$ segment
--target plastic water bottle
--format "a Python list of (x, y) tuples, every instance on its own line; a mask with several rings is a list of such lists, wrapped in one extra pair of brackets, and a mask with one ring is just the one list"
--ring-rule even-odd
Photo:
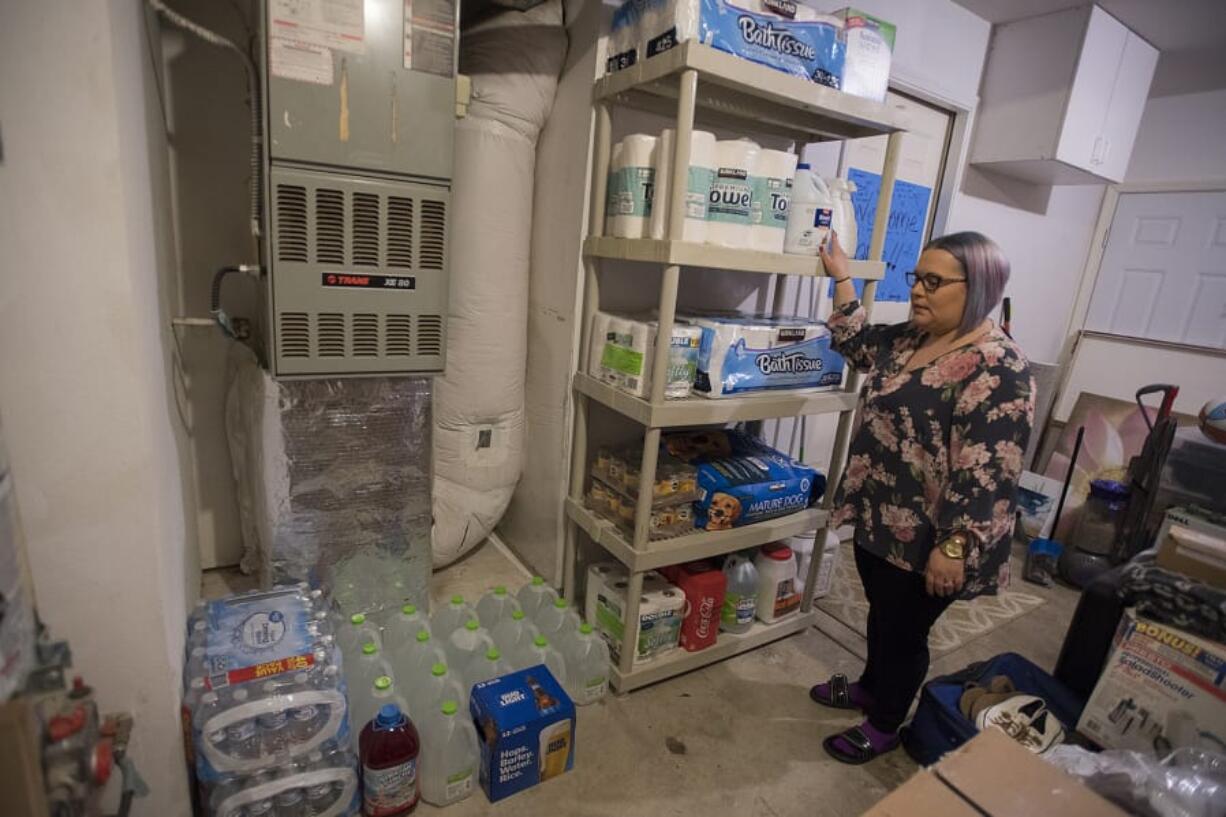
[[(310, 740), (315, 734), (319, 712), (319, 705), (303, 703), (290, 698), (293, 705), (288, 709), (289, 731), (289, 740), (293, 743), (304, 743)], [(294, 675), (291, 694), (296, 697), (302, 694), (314, 691), (316, 687), (314, 680), (323, 676), (323, 668), (318, 668), (311, 673), (303, 672)]]
[[(314, 815), (323, 814), (332, 804), (334, 797), (331, 781), (314, 782), (305, 788), (305, 797), (307, 806)], [(307, 756), (307, 770), (314, 772), (323, 771), (331, 767), (324, 761), (321, 752), (316, 751)]]
[(758, 571), (751, 560), (739, 553), (734, 553), (728, 557), (723, 568), (726, 579), (726, 587), (723, 607), (721, 611), (720, 626), (721, 631), (733, 633), (745, 633), (751, 628), (755, 619), (759, 580)]
[(349, 665), (347, 673), (347, 679), (351, 686), (361, 689), (369, 688), (376, 678), (383, 676), (394, 676), (394, 672), (375, 642), (368, 642), (362, 646), (361, 652), (355, 662)]
[(209, 728), (209, 722), (224, 711), (222, 706), (219, 694), (214, 691), (206, 691), (201, 694), (199, 706), (195, 710), (195, 727), (203, 733), (205, 740), (219, 750), (228, 752), (230, 748), (226, 745), (227, 737), (227, 728)]
[(430, 628), (430, 623), (413, 603), (405, 603), (390, 621), (384, 631), (383, 647), (388, 656), (394, 656), (397, 651), (411, 642), (421, 630)]
[(459, 714), (459, 703), (453, 700), (446, 700), (424, 723), (423, 746), (419, 772), (422, 799), (433, 805), (441, 807), (463, 800), (472, 793), (476, 780), (480, 759), (478, 738), (471, 719)]
[(491, 630), (503, 620), (510, 617), (513, 612), (520, 609), (520, 605), (514, 596), (510, 595), (505, 586), (497, 586), (479, 600), (476, 610), (478, 618), (484, 627)]
[(527, 619), (525, 612), (521, 609), (513, 612), (510, 617), (499, 622), (490, 634), (499, 650), (509, 659), (526, 648), (536, 636), (541, 634), (538, 627)]
[(476, 618), (471, 618), (463, 627), (452, 632), (445, 643), (448, 662), (452, 667), (465, 668), (475, 656), (482, 654), (494, 644), (488, 632), (482, 627)]
[[(273, 796), (268, 796), (250, 803), (246, 807), (246, 817), (273, 817), (274, 800)], [(271, 771), (264, 771), (255, 775), (251, 780), (252, 787), (270, 782), (274, 779)]]
[(534, 576), (530, 583), (523, 586), (519, 591), (517, 597), (522, 608), (529, 619), (535, 622), (538, 614), (542, 608), (552, 604), (559, 594), (545, 583), (543, 577)]
[(405, 815), (415, 807), (419, 798), (418, 759), (421, 746), (417, 731), (407, 715), (396, 704), (387, 704), (379, 710), (376, 717), (362, 729), (359, 740), (363, 793), (363, 815)]
[[(276, 756), (287, 750), (290, 740), (288, 707), (283, 705), (269, 711), (262, 712), (255, 720), (259, 734), (260, 751), (263, 755)], [(281, 693), (281, 686), (276, 681), (267, 681), (262, 688), (264, 699), (274, 704), (288, 704), (289, 702)]]
[(429, 674), (410, 687), (407, 694), (410, 713), (428, 713), (434, 711), (445, 699), (461, 701), (466, 699), (468, 690), (457, 674), (451, 672), (445, 663), (436, 663)]
[(401, 678), (401, 682), (410, 687), (429, 674), (431, 667), (437, 663), (446, 663), (446, 654), (427, 628), (418, 632), (413, 640), (403, 646), (390, 657), (395, 676)]
[(574, 638), (567, 646), (564, 655), (568, 682), (565, 689), (576, 705), (593, 704), (606, 694), (610, 675), (610, 658), (607, 644), (594, 631), (591, 625), (585, 622), (581, 624)]
[(570, 606), (567, 600), (559, 597), (550, 604), (539, 611), (536, 622), (542, 635), (546, 637), (556, 647), (561, 650), (577, 631), (580, 624), (580, 619), (578, 615)]
[(462, 595), (456, 594), (451, 597), (447, 604), (443, 606), (433, 614), (430, 621), (432, 633), (445, 640), (452, 632), (464, 626), (467, 621), (476, 617), (476, 613), (471, 606), (466, 603)]
[[(509, 662), (496, 646), (490, 646), (485, 652), (473, 657), (463, 673), (464, 684), (470, 694), (473, 686), (484, 681), (503, 676), (513, 671)], [(463, 703), (467, 704), (467, 700)]]
[(833, 213), (833, 198), (824, 179), (812, 170), (808, 163), (799, 163), (793, 180), (792, 193), (785, 233), (784, 253), (815, 256), (829, 232)]
[(192, 647), (190, 650), (185, 668), (185, 673), (188, 678), (194, 678), (208, 675), (207, 658), (207, 651), (204, 645)]
[[(261, 751), (258, 728), (256, 718), (248, 718), (230, 724), (226, 729), (226, 741), (227, 753), (233, 757), (243, 759), (258, 759)], [(234, 690), (231, 695), (231, 706), (237, 707), (245, 705), (250, 697), (247, 689), (241, 687)]]
[(518, 665), (513, 669), (520, 670), (539, 665), (544, 665), (550, 672), (558, 683), (565, 688), (568, 678), (565, 661), (560, 653), (551, 645), (546, 637), (539, 634), (533, 641), (520, 655)]
[(274, 797), (274, 817), (307, 817), (306, 807), (305, 792), (302, 788), (292, 787), (278, 792)]

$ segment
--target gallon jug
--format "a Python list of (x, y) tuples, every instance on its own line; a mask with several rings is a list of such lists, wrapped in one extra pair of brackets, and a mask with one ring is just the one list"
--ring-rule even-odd
[(344, 661), (348, 663), (357, 659), (363, 645), (370, 642), (381, 644), (380, 634), (377, 627), (373, 623), (368, 621), (366, 615), (362, 613), (356, 613), (351, 615), (337, 624), (335, 636), (337, 645), (341, 650)]
[(426, 713), (434, 711), (443, 700), (465, 701), (469, 690), (457, 674), (451, 671), (445, 663), (436, 663), (428, 674), (408, 688), (407, 695), (410, 713)]
[(407, 603), (390, 619), (384, 631), (383, 644), (384, 649), (389, 655), (393, 655), (400, 649), (412, 641), (422, 629), (429, 629), (430, 625), (428, 620), (414, 604)]
[(421, 798), (432, 805), (442, 807), (467, 798), (474, 790), (480, 762), (480, 748), (474, 725), (466, 710), (461, 715), (458, 702), (454, 700), (445, 700), (440, 706), (437, 712), (430, 714), (423, 725), (423, 743), (419, 773)]
[(387, 704), (380, 709), (376, 717), (362, 729), (359, 741), (362, 776), (362, 813), (368, 817), (398, 817), (409, 813), (417, 804), (419, 798), (418, 761), (420, 741), (416, 728), (405, 713), (396, 704)]
[(402, 683), (409, 687), (415, 684), (417, 680), (426, 677), (434, 663), (446, 663), (446, 654), (428, 629), (419, 630), (413, 640), (392, 654), (391, 662), (395, 677), (400, 678)]
[(513, 612), (510, 617), (501, 621), (493, 628), (491, 635), (495, 644), (504, 655), (508, 657), (515, 655), (530, 644), (536, 636), (541, 634), (535, 624), (529, 621), (521, 608)]
[(857, 252), (858, 232), (852, 193), (858, 189), (854, 183), (840, 178), (828, 179), (828, 185), (833, 201), (831, 230), (837, 234), (838, 240), (850, 259), (854, 258)]
[(801, 600), (795, 589), (796, 565), (791, 548), (781, 543), (763, 545), (754, 561), (759, 577), (759, 584), (756, 615), (763, 622), (770, 623), (798, 609)]
[(759, 579), (757, 570), (751, 560), (739, 553), (734, 553), (728, 557), (724, 564), (723, 571), (726, 578), (726, 590), (721, 613), (720, 630), (732, 633), (744, 633), (752, 627), (756, 614)]
[(584, 622), (567, 646), (564, 655), (567, 677), (566, 691), (576, 705), (584, 705), (595, 703), (607, 693), (610, 671), (609, 649), (603, 639), (595, 633), (592, 626)]
[[(463, 673), (464, 684), (469, 694), (474, 685), (512, 672), (511, 665), (496, 646), (491, 646), (483, 653), (473, 657)], [(467, 705), (467, 699), (463, 702)]]
[(816, 256), (830, 229), (832, 216), (833, 202), (830, 191), (824, 179), (812, 171), (808, 163), (799, 163), (794, 177), (785, 233), (784, 253)]
[(347, 664), (345, 669), (347, 682), (352, 686), (363, 689), (373, 684), (374, 680), (382, 676), (395, 676), (391, 666), (375, 642), (367, 642), (362, 649), (356, 661)]
[(438, 609), (431, 617), (431, 631), (441, 640), (445, 641), (453, 631), (463, 627), (465, 623), (476, 616), (476, 612), (470, 605), (466, 603), (462, 595), (456, 594), (451, 597), (447, 604)]
[(476, 618), (472, 618), (463, 627), (452, 632), (445, 643), (445, 648), (450, 666), (454, 668), (466, 668), (473, 657), (482, 654), (490, 647), (495, 645), (487, 630), (482, 627)]
[(502, 619), (510, 617), (512, 613), (520, 608), (519, 602), (513, 596), (509, 594), (505, 586), (498, 586), (479, 600), (476, 610), (477, 616), (483, 627), (491, 631)]
[(406, 701), (397, 691), (390, 676), (382, 676), (374, 680), (370, 686), (360, 691), (354, 690), (351, 694), (349, 715), (351, 735), (360, 735), (364, 727), (371, 722), (382, 707), (388, 704), (395, 704), (404, 712), (411, 711)]
[(580, 622), (579, 616), (564, 598), (556, 598), (552, 604), (541, 609), (536, 622), (541, 634), (545, 637), (561, 651), (567, 641), (577, 632)]
[(553, 603), (559, 594), (547, 585), (542, 577), (534, 576), (530, 583), (525, 585), (519, 590), (517, 598), (528, 619), (535, 622), (539, 611), (544, 607)]
[(551, 645), (545, 636), (537, 636), (518, 657), (518, 661), (513, 662), (515, 671), (526, 669), (538, 665), (544, 665), (551, 673), (557, 682), (565, 688), (567, 683), (566, 664), (561, 654)]

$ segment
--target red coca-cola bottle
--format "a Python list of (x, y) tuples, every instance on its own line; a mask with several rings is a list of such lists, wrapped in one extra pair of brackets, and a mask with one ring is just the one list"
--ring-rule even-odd
[(359, 745), (362, 773), (362, 813), (368, 817), (399, 817), (413, 812), (419, 800), (418, 761), (420, 742), (417, 731), (408, 717), (394, 704), (387, 704), (380, 709), (378, 715), (365, 726), (360, 734)]

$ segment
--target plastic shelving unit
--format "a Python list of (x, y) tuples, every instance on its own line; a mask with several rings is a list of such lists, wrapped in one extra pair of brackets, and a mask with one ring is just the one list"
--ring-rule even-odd
[[(791, 391), (726, 399), (664, 400), (669, 344), (657, 344), (652, 361), (652, 391), (646, 400), (626, 394), (580, 371), (574, 377), (574, 422), (565, 545), (564, 594), (572, 599), (576, 591), (575, 564), (580, 532), (626, 566), (630, 574), (626, 621), (637, 622), (644, 573), (662, 566), (721, 555), (816, 529), (823, 542), (834, 490), (841, 474), (857, 398), (857, 378), (849, 374), (841, 391)], [(658, 304), (658, 337), (670, 337), (674, 322), (680, 272), (687, 267), (727, 269), (759, 274), (825, 276), (819, 259), (681, 242), (691, 133), (696, 123), (753, 134), (780, 135), (799, 142), (889, 135), (869, 261), (852, 261), (851, 275), (865, 281), (864, 302), (871, 311), (877, 283), (886, 269), (881, 257), (896, 171), (903, 120), (897, 110), (761, 66), (689, 40), (665, 52), (597, 80), (593, 93), (596, 110), (589, 232), (584, 245), (585, 263), (580, 365), (589, 360), (591, 318), (601, 302), (596, 268), (601, 258), (656, 264), (663, 267)], [(701, 531), (657, 541), (649, 540), (650, 501), (638, 502), (632, 537), (584, 507), (583, 495), (589, 466), (588, 410), (592, 400), (641, 424), (645, 429), (640, 466), (639, 497), (652, 496), (661, 432), (667, 428), (838, 412), (839, 421), (826, 492), (821, 507), (726, 531)], [(626, 105), (674, 117), (676, 132), (666, 240), (612, 238), (603, 236), (613, 105)], [(692, 653), (679, 649), (640, 665), (633, 665), (637, 627), (627, 625), (612, 683), (621, 693), (672, 677), (801, 631), (815, 623), (811, 597), (818, 563), (813, 559), (800, 611), (772, 624), (758, 623), (744, 635), (721, 633), (715, 646)]]

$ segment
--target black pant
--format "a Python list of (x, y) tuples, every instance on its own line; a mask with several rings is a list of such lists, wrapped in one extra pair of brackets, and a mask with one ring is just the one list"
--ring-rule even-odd
[(928, 636), (931, 628), (954, 598), (930, 596), (926, 591), (923, 572), (906, 571), (858, 546), (854, 548), (857, 568), (870, 606), (867, 627), (868, 656), (859, 684), (875, 698), (867, 714), (871, 726), (885, 732), (896, 732), (902, 725), (913, 701), (928, 672), (929, 664)]

